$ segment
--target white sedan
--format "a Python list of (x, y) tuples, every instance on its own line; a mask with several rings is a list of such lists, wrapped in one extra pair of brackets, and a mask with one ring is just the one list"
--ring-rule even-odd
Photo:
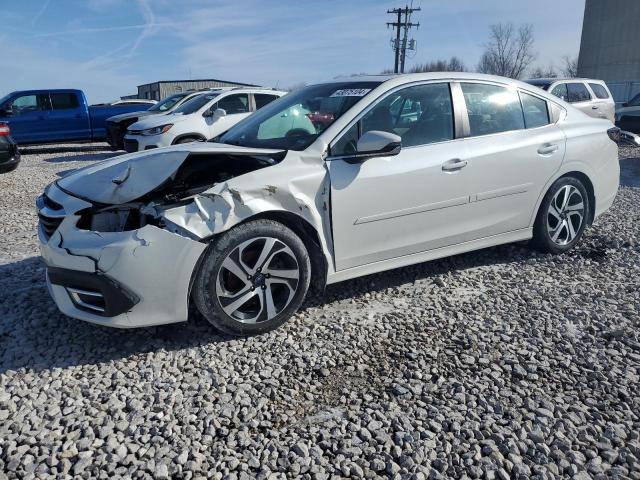
[(38, 200), (40, 242), (51, 293), (59, 308), (69, 316), (113, 327), (137, 327), (187, 321), (190, 301), (218, 329), (233, 334), (253, 334), (277, 328), (299, 309), (311, 285), (316, 288), (356, 277), (504, 243), (527, 240), (544, 252), (560, 254), (574, 247), (587, 227), (613, 204), (619, 184), (618, 131), (609, 120), (592, 118), (556, 97), (530, 85), (504, 78), (466, 73), (427, 73), (398, 76), (372, 76), (312, 85), (273, 102), (232, 128), (215, 143), (195, 143), (116, 157), (56, 180)]

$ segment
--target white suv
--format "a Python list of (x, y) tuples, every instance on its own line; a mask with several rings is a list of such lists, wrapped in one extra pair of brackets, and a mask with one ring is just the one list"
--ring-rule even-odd
[(536, 79), (524, 80), (528, 83), (539, 87), (569, 103), (580, 110), (589, 115), (596, 118), (605, 118), (613, 122), (615, 121), (615, 102), (609, 90), (604, 81), (600, 80), (578, 78), (568, 79), (560, 79), (554, 78), (546, 79)]
[(133, 152), (197, 141), (205, 141), (215, 137), (225, 132), (241, 120), (288, 92), (257, 88), (229, 88), (212, 90), (197, 96), (186, 102), (170, 114), (145, 118), (135, 123), (130, 126), (124, 139), (124, 147), (127, 152)]

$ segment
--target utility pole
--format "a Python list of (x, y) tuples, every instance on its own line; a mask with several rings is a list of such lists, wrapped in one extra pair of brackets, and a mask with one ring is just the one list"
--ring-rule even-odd
[[(404, 8), (397, 8), (387, 11), (388, 14), (392, 14), (397, 16), (396, 22), (387, 22), (387, 27), (392, 27), (396, 29), (396, 38), (391, 43), (395, 54), (394, 73), (404, 73), (405, 58), (407, 49), (411, 50), (415, 49), (415, 39), (408, 40), (408, 32), (413, 27), (418, 28), (420, 24), (410, 22), (411, 13), (422, 10), (418, 7), (408, 6), (406, 4)], [(403, 31), (403, 37), (401, 41), (401, 31)]]

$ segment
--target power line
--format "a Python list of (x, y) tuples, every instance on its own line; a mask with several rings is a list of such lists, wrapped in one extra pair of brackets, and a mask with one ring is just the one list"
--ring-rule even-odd
[[(394, 73), (404, 73), (404, 69), (406, 54), (406, 50), (415, 50), (416, 44), (415, 39), (408, 39), (408, 33), (411, 28), (418, 28), (420, 24), (411, 22), (411, 14), (416, 11), (421, 11), (420, 7), (406, 6), (403, 8), (395, 8), (391, 10), (387, 10), (387, 14), (392, 14), (396, 16), (396, 22), (387, 22), (387, 27), (392, 27), (396, 29), (396, 38), (391, 40), (392, 47), (394, 51), (395, 58), (394, 63)], [(401, 33), (403, 34), (401, 39)]]

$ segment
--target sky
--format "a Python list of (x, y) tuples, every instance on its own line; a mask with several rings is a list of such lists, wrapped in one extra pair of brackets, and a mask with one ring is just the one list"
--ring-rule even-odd
[[(0, 96), (14, 90), (37, 88), (79, 88), (85, 90), (90, 103), (106, 101), (137, 92), (137, 85), (159, 80), (214, 78), (283, 88), (358, 73), (378, 73), (393, 66), (393, 53), (390, 43), (392, 32), (385, 23), (392, 20), (386, 9), (405, 5), (406, 1), (366, 0), (179, 0), (4, 0), (0, 15)], [(475, 68), (487, 39), (489, 26), (498, 22), (531, 23), (534, 29), (538, 66), (561, 65), (563, 55), (578, 56), (585, 0), (414, 0), (414, 5), (422, 8), (411, 18), (421, 26), (411, 34), (417, 40), (417, 49), (407, 61), (406, 66), (455, 55), (463, 59), (468, 68)]]

